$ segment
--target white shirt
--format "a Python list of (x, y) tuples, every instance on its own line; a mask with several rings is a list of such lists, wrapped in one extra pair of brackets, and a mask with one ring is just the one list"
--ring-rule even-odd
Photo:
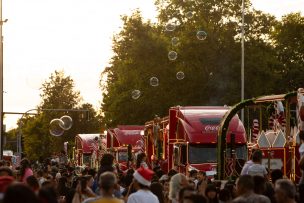
[(300, 157), (304, 156), (304, 143), (302, 143), (299, 148)]
[(267, 171), (264, 165), (260, 164), (255, 164), (255, 163), (251, 165), (248, 169), (248, 174), (253, 176), (258, 175), (262, 176), (263, 178), (266, 174), (267, 176)]
[(151, 191), (147, 190), (141, 190), (141, 189), (136, 192), (132, 194), (128, 197), (128, 199), (127, 203), (159, 203), (159, 201), (156, 195), (154, 195)]
[(246, 162), (242, 169), (241, 174), (242, 175), (248, 174), (248, 170), (250, 166), (252, 166), (254, 162), (251, 160), (250, 160)]

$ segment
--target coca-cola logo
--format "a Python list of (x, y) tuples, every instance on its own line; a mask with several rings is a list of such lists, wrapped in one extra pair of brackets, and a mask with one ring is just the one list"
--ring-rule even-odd
[(212, 132), (220, 130), (219, 129), (219, 125), (207, 125), (206, 127), (205, 125), (204, 131), (208, 132)]

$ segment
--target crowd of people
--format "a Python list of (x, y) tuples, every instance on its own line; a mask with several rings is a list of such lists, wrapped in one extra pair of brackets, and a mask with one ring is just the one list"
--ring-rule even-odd
[[(146, 162), (146, 155), (143, 153), (137, 155), (136, 163), (126, 171), (121, 171), (119, 166), (115, 161), (114, 156), (110, 154), (105, 154), (102, 156), (98, 170), (87, 167), (79, 167), (71, 165), (63, 152), (58, 156), (39, 162), (32, 163), (25, 158), (21, 160), (19, 167), (13, 169), (4, 161), (0, 161), (0, 203), (240, 203), (304, 203), (304, 183), (302, 178), (300, 183), (296, 184), (283, 176), (283, 172), (279, 169), (273, 170), (269, 174), (262, 162), (262, 152), (259, 150), (255, 150), (252, 155), (252, 159), (245, 164), (240, 175), (236, 180), (222, 181), (217, 181), (207, 176), (205, 171), (191, 170), (187, 175), (180, 173), (173, 169), (165, 173), (158, 165), (151, 170)], [(302, 144), (299, 151), (303, 150), (304, 143), (304, 134), (300, 136)]]
[(48, 159), (40, 164), (32, 164), (26, 159), (22, 160), (19, 168), (13, 170), (4, 163), (6, 162), (0, 162), (0, 201), (4, 203), (106, 203), (210, 203), (275, 203), (304, 202), (304, 184), (297, 185), (288, 179), (284, 179), (283, 174), (281, 170), (273, 170), (268, 178), (267, 170), (260, 164), (261, 152), (257, 150), (253, 153), (252, 160), (247, 162), (243, 168), (241, 176), (235, 181), (231, 180), (226, 182), (220, 181), (215, 181), (206, 176), (204, 171), (191, 170), (187, 176), (172, 169), (167, 173), (163, 172), (160, 167), (156, 167), (151, 171), (145, 161), (145, 154), (140, 154), (135, 168), (131, 168), (124, 172), (120, 170), (111, 154), (104, 154), (100, 162), (99, 170), (87, 168), (80, 168), (74, 167), (59, 159)]

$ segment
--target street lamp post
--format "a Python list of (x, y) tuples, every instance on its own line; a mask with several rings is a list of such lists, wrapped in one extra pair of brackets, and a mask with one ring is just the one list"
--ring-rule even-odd
[[(242, 0), (242, 26), (241, 43), (241, 99), (243, 102), (244, 98), (244, 33), (245, 35), (244, 26), (244, 8), (245, 10), (244, 0)], [(242, 109), (241, 112), (241, 119), (244, 124), (244, 109)]]

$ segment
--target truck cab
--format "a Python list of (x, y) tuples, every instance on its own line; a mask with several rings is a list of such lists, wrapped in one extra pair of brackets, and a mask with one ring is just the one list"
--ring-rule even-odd
[[(212, 176), (216, 174), (217, 158), (217, 138), (218, 130), (221, 120), (226, 112), (228, 111), (229, 107), (209, 106), (196, 106), (182, 107), (181, 106), (169, 108), (169, 116), (164, 119), (159, 119), (164, 123), (168, 124), (160, 130), (163, 138), (162, 145), (168, 147), (164, 149), (162, 156), (163, 160), (158, 160), (166, 165), (162, 167), (166, 171), (168, 171), (172, 168), (182, 173), (187, 174), (191, 169), (205, 171), (207, 175)], [(247, 159), (246, 136), (244, 127), (237, 115), (230, 121), (229, 130), (229, 134), (227, 137), (228, 148), (226, 154), (228, 159), (237, 157), (237, 159), (243, 160), (242, 163)], [(154, 123), (148, 122), (146, 126), (147, 137), (151, 137), (153, 135), (148, 131), (154, 128), (153, 125), (161, 125)], [(149, 145), (154, 144), (151, 141)]]

